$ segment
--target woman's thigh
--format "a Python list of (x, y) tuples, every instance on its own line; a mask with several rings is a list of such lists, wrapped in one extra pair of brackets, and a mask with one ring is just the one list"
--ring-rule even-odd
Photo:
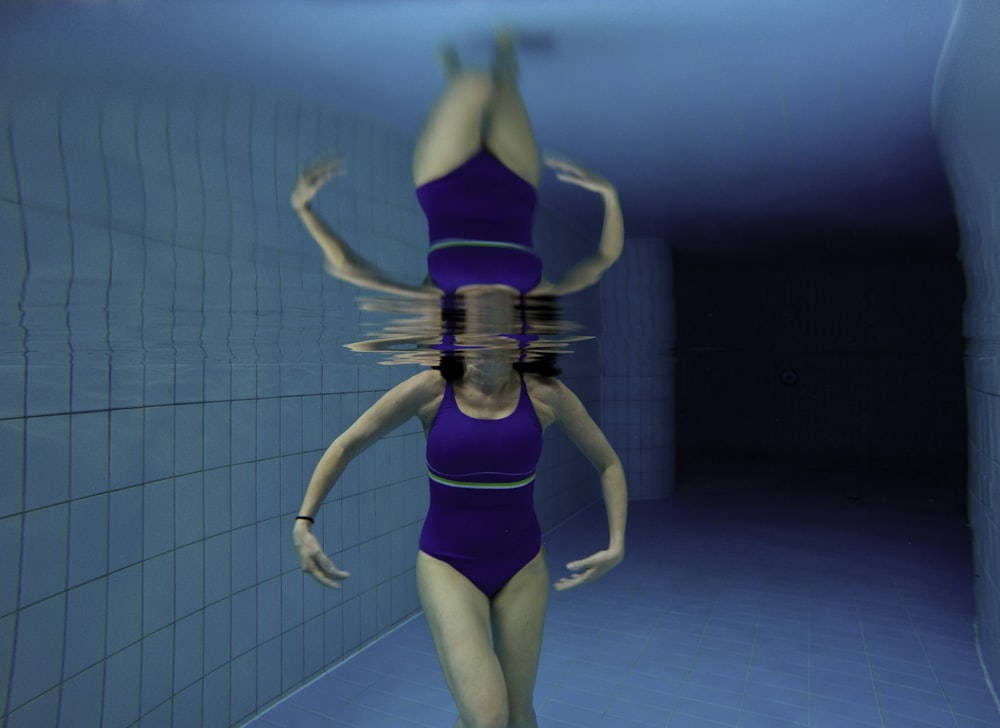
[(430, 628), (446, 682), (464, 721), (471, 725), (485, 724), (506, 725), (508, 697), (501, 665), (493, 649), (490, 626), (490, 604), (485, 595), (453, 567), (420, 551), (418, 555), (416, 573), (418, 589), (424, 613)]
[(466, 73), (449, 83), (444, 93), (431, 110), (415, 147), (413, 159), (413, 179), (416, 187), (444, 176), (459, 167), (483, 146), (482, 129), (483, 114), (492, 94), (493, 80), (483, 73)]
[(540, 656), (544, 621), (550, 585), (544, 550), (542, 548), (536, 557), (518, 572), (495, 596), (491, 604), (494, 647), (506, 683), (511, 720), (519, 720), (531, 711), (533, 694)]

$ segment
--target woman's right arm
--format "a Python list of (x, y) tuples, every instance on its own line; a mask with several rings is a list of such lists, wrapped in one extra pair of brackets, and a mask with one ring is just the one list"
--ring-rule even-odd
[(312, 523), (309, 519), (314, 519), (325, 497), (349, 463), (369, 446), (417, 414), (443, 392), (442, 380), (438, 372), (428, 370), (412, 377), (393, 388), (379, 399), (330, 445), (318, 463), (311, 477), (298, 514), (306, 518), (296, 519), (293, 534), (295, 544), (304, 570), (326, 586), (337, 588), (349, 573), (336, 568), (324, 552), (318, 540), (311, 532)]
[(597, 252), (572, 266), (558, 282), (542, 284), (546, 287), (536, 292), (549, 295), (562, 296), (582, 290), (597, 283), (603, 275), (621, 256), (624, 244), (624, 222), (616, 188), (605, 178), (568, 160), (548, 155), (545, 160), (548, 165), (556, 170), (557, 177), (560, 181), (578, 186), (601, 195), (604, 205), (604, 217), (601, 237)]
[(313, 166), (301, 174), (291, 196), (291, 205), (308, 231), (324, 253), (327, 271), (333, 276), (364, 288), (405, 296), (439, 296), (435, 289), (422, 286), (411, 286), (394, 281), (382, 271), (359, 255), (336, 233), (325, 225), (310, 208), (310, 203), (322, 186), (333, 177), (343, 174), (343, 166), (340, 158), (332, 158)]

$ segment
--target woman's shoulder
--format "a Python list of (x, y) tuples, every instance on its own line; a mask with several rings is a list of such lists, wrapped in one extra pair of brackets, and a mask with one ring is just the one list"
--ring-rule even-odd
[(558, 414), (564, 407), (567, 395), (572, 396), (571, 391), (556, 377), (545, 376), (534, 374), (525, 374), (524, 379), (527, 390), (540, 420), (547, 426), (558, 419)]
[(445, 380), (437, 370), (427, 369), (412, 376), (398, 384), (396, 388), (405, 394), (419, 398), (431, 398), (439, 396), (444, 392)]
[(423, 420), (433, 416), (442, 399), (445, 386), (445, 381), (438, 371), (429, 369), (420, 372), (410, 377), (394, 387), (386, 396), (391, 398), (398, 406), (418, 416)]
[(530, 373), (524, 373), (523, 378), (530, 392), (533, 396), (536, 394), (541, 397), (549, 397), (558, 396), (569, 389), (556, 377)]
[(525, 380), (529, 394), (534, 400), (562, 412), (569, 411), (580, 404), (580, 400), (573, 390), (556, 377), (531, 374), (525, 374)]

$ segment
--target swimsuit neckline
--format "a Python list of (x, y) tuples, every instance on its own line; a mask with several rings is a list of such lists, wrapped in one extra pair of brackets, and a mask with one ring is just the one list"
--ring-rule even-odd
[(451, 401), (459, 414), (467, 419), (479, 422), (503, 422), (508, 420), (515, 416), (522, 408), (522, 402), (527, 393), (526, 385), (523, 376), (520, 379), (520, 389), (517, 402), (513, 410), (505, 416), (498, 418), (481, 418), (470, 415), (463, 411), (460, 406), (455, 395), (454, 386), (452, 382), (446, 382), (446, 387), (450, 392)]

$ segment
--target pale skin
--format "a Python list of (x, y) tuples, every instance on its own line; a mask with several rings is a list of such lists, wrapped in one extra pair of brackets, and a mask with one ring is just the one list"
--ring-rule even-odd
[[(549, 590), (549, 575), (542, 550), (490, 599), (449, 564), (418, 550), (416, 568), (418, 591), (447, 684), (460, 712), (456, 728), (537, 728), (532, 700), (541, 647), (542, 629)], [(463, 72), (451, 50), (441, 55), (449, 85), (431, 112), (414, 152), (413, 179), (417, 186), (450, 173), (485, 145), (503, 164), (537, 188), (542, 166), (530, 123), (516, 84), (517, 67), (510, 35), (497, 34), (495, 64), (490, 74)], [(608, 547), (566, 565), (569, 572), (554, 583), (559, 592), (594, 581), (623, 560), (627, 501), (625, 476), (617, 455), (576, 396), (556, 379), (524, 374), (528, 395), (543, 428), (558, 423), (598, 471), (608, 516)], [(423, 371), (390, 390), (330, 445), (313, 472), (299, 514), (314, 518), (324, 499), (349, 462), (369, 446), (411, 418), (418, 417), (427, 433), (445, 392), (445, 381), (437, 371)], [(343, 162), (334, 157), (305, 171), (292, 194), (292, 205), (323, 251), (330, 274), (367, 289), (407, 296), (440, 298), (442, 291), (429, 284), (409, 285), (393, 280), (362, 257), (312, 213), (309, 203), (327, 182), (344, 172)], [(622, 253), (624, 230), (616, 190), (607, 180), (567, 160), (549, 157), (545, 160), (560, 180), (601, 195), (606, 209), (599, 251), (574, 266), (556, 283), (544, 281), (527, 295), (564, 295), (593, 285)], [(513, 370), (510, 351), (486, 350), (466, 353), (466, 374), (453, 385), (456, 401), (466, 416), (497, 420), (514, 412), (520, 396), (520, 375)], [(328, 559), (307, 520), (296, 520), (294, 535), (303, 570), (328, 587), (337, 588), (350, 575)], [(478, 301), (479, 313), (509, 311), (511, 290), (500, 286), (466, 286), (457, 291), (468, 301)], [(520, 330), (520, 321), (499, 321), (481, 317), (497, 328), (478, 332), (481, 336)]]
[[(416, 187), (449, 174), (485, 146), (511, 170), (537, 188), (541, 174), (541, 161), (531, 124), (516, 83), (517, 65), (510, 34), (497, 34), (496, 59), (490, 73), (462, 71), (452, 50), (445, 50), (440, 56), (448, 81), (447, 88), (433, 108), (414, 150), (413, 183)], [(438, 297), (443, 293), (430, 283), (408, 284), (395, 280), (354, 251), (345, 240), (315, 215), (309, 205), (321, 188), (334, 177), (344, 174), (345, 168), (341, 158), (335, 157), (320, 161), (301, 174), (291, 197), (291, 205), (323, 252), (330, 274), (369, 290), (418, 297)], [(623, 252), (624, 224), (616, 188), (603, 177), (565, 158), (547, 154), (544, 160), (559, 180), (600, 195), (605, 206), (601, 238), (596, 252), (574, 265), (556, 281), (544, 280), (527, 295), (566, 295), (594, 285)]]
[[(543, 551), (514, 575), (491, 600), (451, 566), (418, 550), (416, 573), (419, 594), (446, 680), (460, 713), (456, 728), (533, 728), (537, 725), (532, 700), (541, 647), (542, 628), (548, 595), (549, 579)], [(592, 582), (620, 563), (624, 555), (628, 492), (622, 465), (610, 444), (577, 397), (557, 379), (528, 374), (524, 377), (529, 397), (543, 428), (558, 423), (598, 471), (608, 518), (608, 547), (566, 565), (570, 573), (554, 582), (559, 592)], [(445, 381), (436, 370), (419, 373), (390, 390), (328, 447), (311, 478), (298, 514), (315, 518), (325, 497), (349, 462), (372, 444), (413, 417), (418, 417), (427, 433), (444, 395)], [(516, 408), (520, 393), (520, 375), (512, 369), (505, 355), (485, 352), (470, 361), (464, 377), (453, 384), (457, 404), (466, 415), (484, 420), (507, 417)], [(328, 587), (338, 588), (349, 573), (337, 567), (324, 552), (308, 520), (296, 520), (294, 538), (303, 570)]]

